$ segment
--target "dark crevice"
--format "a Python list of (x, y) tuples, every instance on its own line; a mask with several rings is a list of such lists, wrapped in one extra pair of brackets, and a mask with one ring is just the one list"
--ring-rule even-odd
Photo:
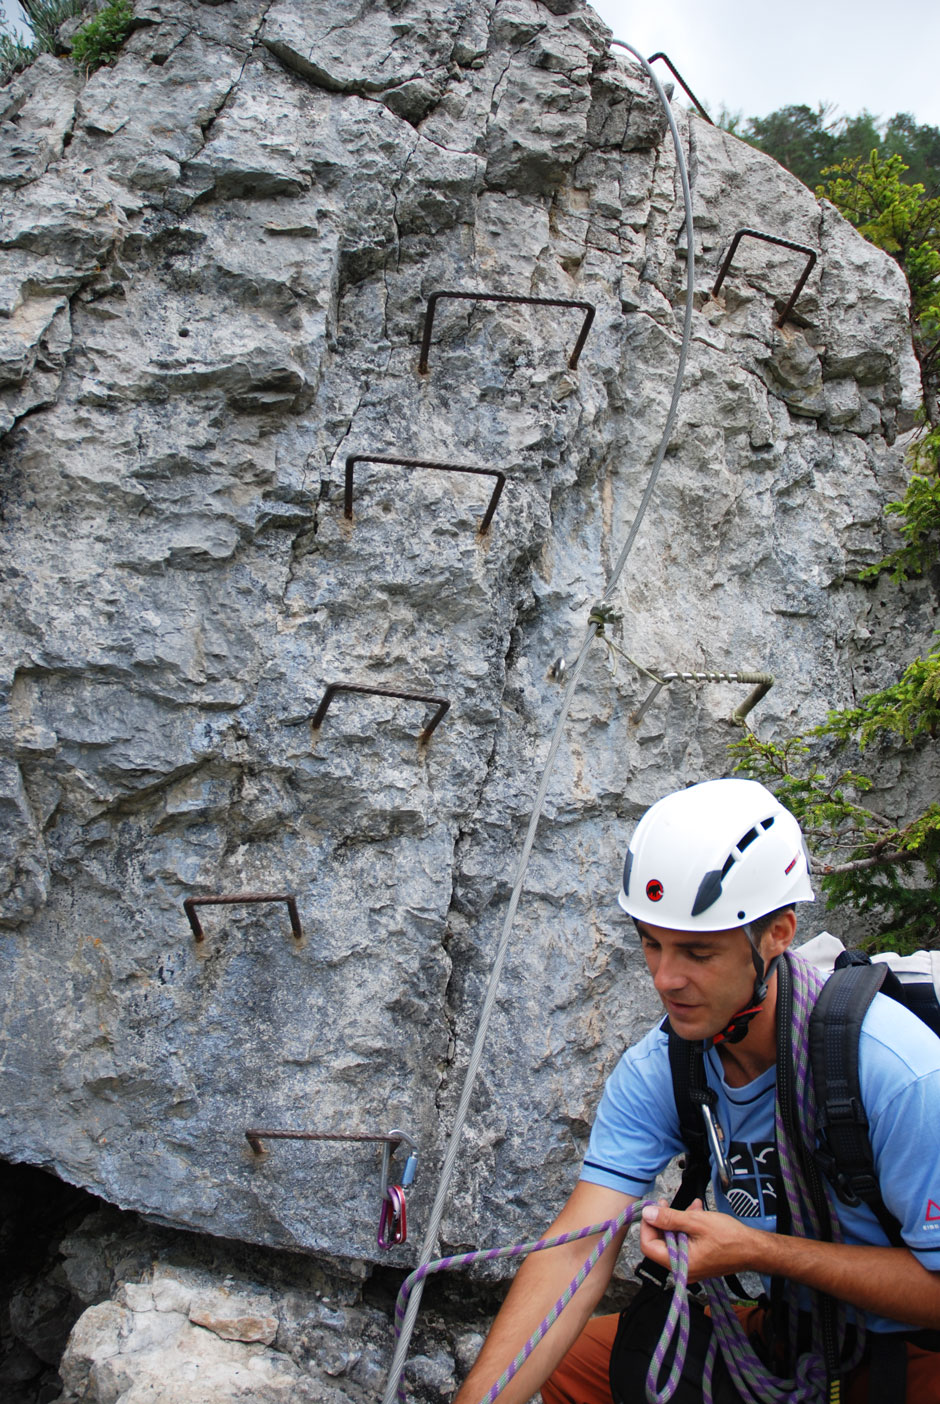
[(58, 1399), (63, 1385), (57, 1370), (71, 1328), (87, 1304), (76, 1297), (63, 1270), (60, 1244), (89, 1213), (100, 1207), (101, 1201), (87, 1192), (58, 1180), (55, 1176), (33, 1166), (0, 1161), (0, 1260), (4, 1264), (0, 1278), (0, 1396), (6, 1404), (49, 1404)]

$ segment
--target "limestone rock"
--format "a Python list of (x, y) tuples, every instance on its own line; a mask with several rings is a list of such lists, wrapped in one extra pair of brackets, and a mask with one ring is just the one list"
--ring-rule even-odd
[[(270, 1141), (260, 1157), (244, 1137), (249, 1128), (414, 1135), (421, 1150), (408, 1243), (384, 1260), (404, 1266), (421, 1237), (487, 970), (561, 696), (552, 661), (572, 656), (635, 514), (665, 421), (678, 354), (688, 251), (674, 154), (653, 89), (581, 0), (335, 2), (150, 0), (116, 64), (79, 83), (65, 60), (46, 58), (4, 90), (0, 119), (15, 130), (0, 167), (0, 405), (3, 549), (0, 648), (0, 952), (4, 1030), (0, 1149), (161, 1222), (363, 1264), (377, 1260), (380, 1148), (371, 1142)], [(857, 583), (890, 540), (882, 510), (904, 481), (900, 443), (917, 402), (903, 282), (896, 267), (771, 159), (680, 111), (693, 182), (698, 287), (684, 396), (663, 475), (614, 602), (625, 616), (617, 641), (646, 669), (770, 670), (777, 681), (753, 719), (763, 735), (813, 723), (869, 685), (882, 685), (931, 632), (931, 596)], [(634, 723), (650, 681), (600, 644), (592, 651), (558, 757), (444, 1230), (446, 1242), (489, 1244), (539, 1227), (572, 1183), (606, 1070), (656, 1011), (615, 899), (629, 824), (665, 789), (727, 771), (733, 685), (672, 686)], [(219, 1387), (275, 1399), (308, 1386), (269, 1354), (270, 1309), (191, 1311), (141, 1269), (120, 1276), (145, 1291), (96, 1305), (69, 1350), (69, 1388), (137, 1404), (177, 1347)], [(734, 231), (755, 225), (818, 248), (820, 258), (788, 324), (775, 326), (804, 260), (783, 248), (745, 240), (717, 296), (710, 293)], [(424, 375), (416, 370), (429, 293), (449, 290), (547, 298), (550, 305), (440, 299)], [(316, 732), (310, 723), (331, 682), (449, 700), (430, 744), (418, 743), (435, 703), (340, 691)], [(493, 478), (375, 461), (390, 456), (506, 474), (490, 532), (478, 533)], [(271, 902), (199, 907), (206, 939), (194, 941), (183, 900), (248, 892)], [(887, 774), (878, 808), (891, 808), (891, 785), (936, 785), (928, 762), (921, 775)], [(572, 300), (597, 309), (578, 367), (567, 364), (584, 315)], [(451, 1366), (427, 1346), (427, 1388), (445, 1389)], [(381, 1370), (340, 1348), (336, 1375)], [(293, 936), (285, 895), (295, 895), (303, 936)]]
[(50, 164), (61, 156), (67, 139), (72, 131), (76, 97), (81, 85), (80, 79), (69, 71), (63, 72), (63, 65), (49, 54), (41, 54), (30, 67), (14, 77), (0, 94), (0, 185), (22, 187), (43, 174)]
[(79, 1400), (94, 1404), (196, 1404), (226, 1404), (249, 1400), (256, 1404), (278, 1404), (282, 1401), (342, 1400), (342, 1395), (304, 1377), (286, 1358), (261, 1346), (225, 1339), (191, 1324), (177, 1313), (124, 1307), (112, 1301), (88, 1308), (74, 1328), (60, 1368), (64, 1386), (62, 1404)]

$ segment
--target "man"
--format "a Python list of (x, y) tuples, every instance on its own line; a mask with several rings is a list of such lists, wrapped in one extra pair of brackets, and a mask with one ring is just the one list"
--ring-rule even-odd
[[(879, 994), (865, 1016), (859, 1047), (860, 1079), (881, 1193), (900, 1224), (905, 1247), (893, 1247), (869, 1209), (835, 1205), (844, 1242), (833, 1243), (776, 1233), (774, 1123), (778, 965), (796, 933), (795, 902), (813, 900), (805, 848), (797, 822), (762, 785), (727, 778), (698, 785), (659, 800), (640, 821), (627, 854), (620, 904), (634, 921), (650, 975), (676, 1035), (705, 1045), (706, 1077), (715, 1091), (732, 1177), (727, 1196), (715, 1180), (716, 1212), (648, 1206), (643, 1212), (640, 1247), (651, 1260), (668, 1267), (663, 1231), (681, 1231), (689, 1236), (689, 1282), (749, 1270), (818, 1290), (847, 1303), (875, 1332), (940, 1328), (940, 1234), (927, 1209), (940, 1203), (940, 1042), (910, 1012)], [(612, 1218), (650, 1190), (654, 1178), (682, 1148), (668, 1056), (668, 1035), (658, 1026), (625, 1054), (606, 1085), (579, 1182), (547, 1233), (557, 1235)], [(617, 1317), (589, 1318), (609, 1280), (626, 1231), (613, 1242), (563, 1314), (500, 1396), (508, 1404), (521, 1404), (541, 1388), (545, 1404), (611, 1404), (608, 1369)], [(574, 1277), (596, 1239), (585, 1239), (531, 1256), (521, 1268), (456, 1403), (477, 1404)], [(909, 1344), (907, 1378), (911, 1404), (940, 1404), (940, 1355)], [(868, 1400), (864, 1364), (848, 1379), (843, 1398), (852, 1404)]]

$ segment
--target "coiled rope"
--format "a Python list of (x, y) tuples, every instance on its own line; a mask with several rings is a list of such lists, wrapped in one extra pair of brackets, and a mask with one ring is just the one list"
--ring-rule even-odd
[[(775, 1132), (782, 1182), (795, 1236), (822, 1241), (842, 1241), (834, 1193), (820, 1175), (816, 1193), (810, 1179), (819, 1175), (811, 1154), (817, 1140), (817, 1108), (809, 1057), (809, 1018), (825, 978), (818, 969), (795, 953), (787, 953), (778, 974), (777, 1028), (789, 1029), (792, 1047), (790, 1075), (778, 1064)], [(847, 1370), (860, 1360), (864, 1344), (861, 1322), (856, 1323), (857, 1339), (853, 1354), (846, 1359), (846, 1311), (843, 1303), (835, 1305), (835, 1338), (827, 1343), (827, 1319), (822, 1295), (813, 1291), (811, 1348), (799, 1354), (797, 1344), (801, 1292), (798, 1284), (786, 1280), (784, 1289), (790, 1333), (789, 1359), (796, 1362), (793, 1377), (785, 1380), (769, 1372), (754, 1354), (722, 1280), (708, 1280), (703, 1285), (711, 1310), (714, 1330), (707, 1368), (706, 1401), (711, 1401), (710, 1383), (715, 1351), (719, 1347), (735, 1386), (745, 1404), (821, 1404), (828, 1396), (827, 1355)], [(787, 1087), (793, 1088), (793, 1109), (787, 1107)]]
[[(484, 1048), (535, 837), (571, 703), (598, 626), (593, 620), (588, 627), (565, 691), (532, 811), (498, 945), (492, 964), (486, 992), (422, 1248), (418, 1270), (432, 1262), (461, 1139)], [(673, 141), (683, 194), (687, 250), (687, 282), (682, 336), (671, 402), (661, 439), (634, 521), (601, 597), (603, 602), (613, 594), (622, 574), (650, 502), (674, 428), (691, 337), (694, 290), (694, 238), (691, 193), (684, 154), (675, 120), (659, 79), (641, 54), (625, 41), (613, 40), (613, 44), (628, 51), (648, 74), (666, 115)], [(382, 1404), (392, 1404), (396, 1400), (421, 1296), (423, 1278), (416, 1283), (401, 1325)]]
[[(777, 1015), (790, 1020), (795, 1117), (791, 1117), (779, 1090), (787, 1080), (779, 1078), (775, 1110), (775, 1127), (782, 1179), (794, 1231), (800, 1237), (840, 1239), (834, 1199), (828, 1184), (825, 1189), (831, 1223), (823, 1225), (807, 1177), (807, 1149), (815, 1145), (817, 1117), (815, 1096), (809, 1065), (809, 1017), (825, 979), (816, 968), (796, 954), (785, 956), (786, 970), (777, 978), (788, 990)], [(720, 1278), (702, 1282), (714, 1325), (703, 1372), (703, 1400), (713, 1404), (713, 1376), (719, 1349), (743, 1404), (823, 1404), (827, 1397), (828, 1377), (818, 1294), (814, 1293), (811, 1350), (797, 1354), (796, 1329), (800, 1305), (798, 1284), (787, 1282), (785, 1288), (791, 1332), (791, 1359), (797, 1361), (792, 1379), (772, 1374), (756, 1355), (735, 1311), (726, 1283)], [(559, 1299), (480, 1402), (493, 1404), (561, 1315), (617, 1233), (636, 1219), (651, 1199), (632, 1202), (617, 1217), (560, 1235), (494, 1249), (475, 1251), (424, 1262), (402, 1283), (395, 1309), (396, 1338), (402, 1339), (410, 1295), (431, 1274), (544, 1250), (600, 1234), (597, 1244)], [(685, 1234), (664, 1233), (675, 1287), (662, 1334), (653, 1355), (646, 1381), (646, 1397), (650, 1404), (668, 1404), (680, 1382), (691, 1334), (688, 1276), (688, 1240)], [(837, 1349), (841, 1359), (845, 1341), (845, 1307), (839, 1309)], [(855, 1353), (844, 1365), (848, 1369), (862, 1357), (863, 1339), (860, 1331)], [(659, 1380), (673, 1344), (676, 1348), (668, 1377), (660, 1387)], [(396, 1385), (398, 1404), (405, 1404), (406, 1397), (400, 1379)]]

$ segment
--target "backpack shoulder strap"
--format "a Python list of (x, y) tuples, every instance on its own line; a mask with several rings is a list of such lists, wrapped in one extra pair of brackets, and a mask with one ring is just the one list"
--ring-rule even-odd
[(687, 1150), (686, 1168), (674, 1205), (682, 1209), (696, 1197), (705, 1199), (713, 1168), (725, 1190), (730, 1187), (731, 1173), (724, 1145), (724, 1135), (716, 1114), (719, 1101), (718, 1093), (709, 1085), (706, 1077), (704, 1045), (700, 1042), (688, 1042), (680, 1038), (669, 1028), (667, 1019), (662, 1026), (669, 1031), (669, 1053), (674, 1095), (682, 1138)]
[[(678, 1038), (666, 1018), (659, 1027), (668, 1034), (668, 1053), (681, 1139), (686, 1149), (686, 1159), (679, 1187), (670, 1206), (679, 1210), (687, 1208), (697, 1197), (704, 1200), (710, 1177), (709, 1147), (701, 1108), (704, 1102), (710, 1106), (718, 1097), (708, 1086), (705, 1074), (703, 1045)], [(645, 1257), (636, 1267), (636, 1276), (660, 1287), (665, 1284), (669, 1272)]]
[(704, 1054), (701, 1044), (686, 1041), (677, 1036), (667, 1023), (669, 1061), (680, 1134), (687, 1153), (687, 1165), (693, 1163), (707, 1174), (709, 1161), (707, 1141), (699, 1103), (693, 1093), (699, 1093), (703, 1085), (707, 1086), (704, 1069)]
[(893, 1244), (902, 1243), (898, 1223), (884, 1205), (878, 1183), (869, 1136), (869, 1126), (862, 1099), (859, 1078), (859, 1035), (866, 1012), (886, 979), (886, 966), (880, 964), (851, 964), (833, 972), (820, 993), (810, 1018), (809, 1035), (810, 1058), (817, 1105), (819, 1141), (815, 1159), (843, 1202), (855, 1206), (865, 1202), (873, 1211)]

